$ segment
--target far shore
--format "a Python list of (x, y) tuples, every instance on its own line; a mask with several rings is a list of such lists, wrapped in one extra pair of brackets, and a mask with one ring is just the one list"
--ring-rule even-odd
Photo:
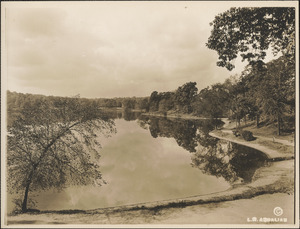
[(180, 119), (193, 120), (200, 119), (198, 120), (202, 119), (204, 120), (207, 119), (211, 119), (209, 118), (196, 116), (191, 114), (175, 113), (177, 112), (162, 114), (164, 113), (152, 112), (143, 112), (142, 115), (145, 116), (154, 116), (158, 117), (175, 118)]

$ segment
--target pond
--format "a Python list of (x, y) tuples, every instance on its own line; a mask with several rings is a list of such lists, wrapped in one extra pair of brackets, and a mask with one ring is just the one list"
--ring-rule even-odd
[(42, 210), (89, 209), (108, 207), (147, 202), (180, 198), (198, 195), (203, 195), (223, 191), (237, 184), (251, 182), (254, 172), (260, 167), (266, 165), (266, 156), (261, 152), (240, 145), (210, 137), (207, 133), (216, 125), (207, 120), (185, 120), (148, 117), (135, 113), (116, 112), (111, 114), (116, 123), (117, 133), (109, 138), (100, 138), (102, 146), (100, 162), (102, 176), (106, 183), (99, 187), (90, 186), (70, 187), (60, 191), (50, 190), (31, 194), (36, 202), (35, 208)]

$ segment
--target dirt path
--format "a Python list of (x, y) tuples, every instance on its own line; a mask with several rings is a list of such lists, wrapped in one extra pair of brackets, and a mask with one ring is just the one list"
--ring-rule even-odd
[[(293, 146), (294, 146), (294, 142), (293, 141), (283, 140), (285, 139), (280, 139), (274, 136), (272, 137), (267, 137), (255, 134), (254, 137), (264, 140), (279, 143), (284, 145)], [(221, 130), (222, 132), (232, 134), (232, 128), (230, 128), (230, 124), (231, 124), (228, 118), (222, 118), (222, 120), (224, 123), (223, 128)]]
[[(264, 140), (272, 142), (280, 143), (281, 144), (290, 146), (294, 146), (294, 143), (290, 141), (282, 139), (279, 139), (275, 137), (266, 137), (258, 135), (253, 135), (255, 138)], [(221, 129), (222, 132), (225, 133), (231, 134), (233, 133), (231, 129)]]
[(247, 146), (261, 151), (267, 155), (270, 159), (293, 159), (294, 157), (294, 153), (282, 153), (275, 150), (271, 149), (268, 147), (257, 143), (258, 140), (252, 141), (250, 142), (235, 138), (233, 134), (232, 135), (231, 137), (227, 136), (223, 136), (217, 133), (214, 132), (209, 134), (210, 136), (225, 140), (233, 142), (239, 144)]
[(262, 141), (265, 141), (271, 143), (277, 143), (290, 147), (294, 147), (294, 143), (290, 141), (273, 137), (268, 137), (257, 135), (253, 136), (257, 139), (252, 141), (247, 141), (243, 139), (240, 137), (235, 137), (230, 126), (231, 125), (228, 119), (226, 118), (225, 118), (221, 120), (226, 124), (224, 124), (222, 129), (218, 131), (216, 131), (210, 132), (210, 135), (217, 138), (230, 141), (236, 143), (244, 145), (249, 147), (254, 148), (263, 152), (270, 158), (273, 159), (292, 159), (294, 156), (294, 152), (280, 152), (279, 150), (273, 149), (268, 146), (268, 144), (263, 144)]

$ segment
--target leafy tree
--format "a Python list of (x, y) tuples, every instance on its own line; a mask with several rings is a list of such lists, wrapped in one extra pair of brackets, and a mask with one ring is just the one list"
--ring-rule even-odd
[(208, 118), (215, 119), (221, 118), (223, 115), (227, 113), (227, 107), (228, 97), (229, 95), (227, 89), (221, 84), (216, 84), (211, 86), (211, 88), (209, 87), (202, 89), (197, 97), (198, 102), (196, 105), (194, 102), (194, 106), (197, 106), (196, 110), (198, 114)]
[(247, 60), (251, 64), (263, 60), (266, 55), (266, 50), (272, 47), (272, 50), (275, 55), (281, 52), (281, 54), (294, 58), (295, 54), (295, 8), (271, 7), (267, 8), (231, 8), (227, 11), (216, 16), (214, 20), (210, 25), (213, 26), (210, 37), (208, 38), (207, 47), (218, 52), (219, 57), (218, 66), (225, 67), (231, 71), (234, 67), (233, 60), (237, 58), (239, 53), (243, 60)]
[(154, 111), (166, 112), (170, 110), (178, 110), (183, 113), (191, 113), (192, 111), (192, 104), (196, 95), (198, 90), (195, 82), (189, 82), (179, 87), (178, 88), (175, 92), (164, 92), (158, 93), (157, 91), (153, 91), (149, 99), (149, 111), (156, 112)]
[(149, 101), (149, 111), (157, 111), (158, 109), (160, 98), (160, 97), (157, 91), (153, 91), (151, 94)]
[(176, 90), (175, 95), (175, 102), (178, 106), (179, 109), (183, 110), (184, 113), (191, 113), (192, 111), (191, 103), (197, 94), (198, 89), (196, 86), (196, 82), (189, 82), (181, 86)]
[(233, 114), (232, 116), (236, 121), (236, 122), (240, 127), (240, 121), (243, 117), (246, 123), (246, 117), (250, 110), (252, 105), (250, 101), (247, 92), (248, 94), (248, 89), (242, 77), (241, 78), (235, 85), (232, 85), (230, 92), (229, 102), (229, 106)]
[(248, 65), (242, 73), (240, 79), (239, 83), (243, 90), (238, 90), (238, 95), (242, 97), (245, 100), (246, 110), (247, 115), (252, 119), (256, 118), (256, 126), (259, 127), (260, 121), (261, 116), (263, 112), (262, 104), (261, 100), (260, 100), (263, 95), (262, 93), (263, 93), (260, 89), (265, 80), (264, 77), (267, 71), (266, 64), (256, 64), (252, 65)]
[[(239, 80), (233, 87), (231, 93), (231, 101), (233, 104), (232, 108), (236, 115), (240, 114), (239, 119), (245, 114), (252, 118), (256, 116), (257, 122), (257, 128), (259, 124), (260, 115), (267, 117), (265, 121), (277, 121), (278, 127), (278, 135), (281, 131), (283, 129), (284, 119), (289, 119), (289, 117), (294, 117), (295, 99), (295, 65), (287, 56), (281, 56), (281, 57), (268, 63), (261, 65), (250, 65), (243, 71)], [(286, 122), (290, 127), (295, 125), (291, 119)]]
[(135, 107), (136, 102), (134, 98), (124, 98), (123, 102), (122, 103), (123, 105), (121, 106), (125, 109), (134, 109)]
[(58, 98), (54, 100), (42, 99), (25, 104), (18, 117), (8, 129), (7, 143), (7, 156), (8, 174), (7, 178), (8, 190), (23, 195), (22, 208), (23, 213), (27, 211), (28, 194), (32, 191), (53, 188), (62, 188), (68, 185), (75, 184), (75, 185), (100, 184), (101, 180), (101, 175), (97, 161), (100, 156), (99, 151), (100, 145), (97, 134), (101, 133), (108, 136), (115, 131), (113, 121), (100, 118), (98, 109), (91, 103), (84, 103), (77, 99), (70, 99)]
[(261, 96), (259, 101), (262, 105), (264, 114), (268, 115), (271, 120), (276, 120), (278, 128), (278, 135), (280, 135), (283, 123), (283, 119), (287, 114), (288, 110), (294, 110), (295, 106), (294, 100), (295, 96), (295, 72), (294, 65), (290, 65), (290, 62), (284, 57), (279, 58), (279, 59), (272, 61), (267, 64), (267, 70), (261, 83), (259, 89)]
[(136, 107), (136, 109), (147, 110), (149, 105), (148, 102), (148, 98), (139, 98), (136, 103), (135, 109)]
[(162, 92), (164, 93), (159, 93), (160, 98), (158, 110), (161, 111), (165, 112), (169, 110), (172, 110), (174, 107), (174, 92)]
[(112, 99), (106, 99), (104, 100), (105, 106), (106, 107), (117, 107), (117, 104), (116, 100)]

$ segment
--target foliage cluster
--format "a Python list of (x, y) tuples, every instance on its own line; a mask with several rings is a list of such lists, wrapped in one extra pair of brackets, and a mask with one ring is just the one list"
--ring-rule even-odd
[(194, 100), (198, 90), (195, 82), (189, 82), (179, 87), (173, 92), (164, 92), (158, 93), (157, 91), (153, 91), (150, 97), (149, 102), (149, 106), (148, 110), (151, 112), (157, 112), (155, 111), (164, 112), (171, 110), (175, 110), (179, 111), (183, 113), (189, 113), (193, 112), (192, 103)]
[(210, 25), (213, 26), (210, 37), (208, 38), (207, 47), (217, 51), (219, 56), (218, 66), (225, 67), (229, 70), (231, 70), (235, 67), (233, 63), (240, 53), (242, 60), (246, 60), (251, 64), (259, 63), (265, 59), (267, 51), (270, 47), (275, 55), (279, 54), (293, 58), (295, 55), (295, 8), (289, 7), (252, 7), (238, 8), (234, 7), (216, 16), (214, 20)]
[(8, 174), (7, 178), (8, 190), (15, 194), (19, 194), (22, 199), (22, 211), (26, 213), (29, 192), (43, 189), (56, 188), (62, 188), (69, 185), (88, 184), (100, 185), (102, 181), (98, 160), (100, 156), (99, 151), (101, 147), (99, 140), (100, 135), (109, 136), (115, 132), (114, 122), (106, 117), (102, 117), (94, 102), (72, 98), (43, 98), (33, 101), (25, 102), (23, 106), (13, 122), (8, 126), (7, 147), (7, 168)]
[[(208, 48), (217, 51), (219, 58), (217, 65), (232, 70), (234, 67), (233, 61), (240, 55), (243, 61), (247, 60), (249, 64), (241, 76), (234, 79), (229, 79), (224, 84), (229, 92), (230, 97), (227, 101), (228, 107), (233, 117), (239, 125), (242, 118), (246, 121), (247, 116), (251, 119), (256, 118), (258, 127), (262, 116), (271, 121), (277, 121), (278, 135), (281, 134), (282, 129), (293, 129), (295, 124), (295, 34), (295, 8), (291, 7), (286, 7), (236, 8), (234, 7), (214, 17), (214, 21), (210, 24), (213, 28), (206, 44)], [(279, 58), (267, 63), (263, 62), (269, 49)]]
[(7, 110), (9, 114), (8, 119), (9, 126), (16, 118), (20, 113), (22, 107), (29, 105), (41, 100), (49, 101), (53, 101), (54, 103), (59, 100), (75, 100), (85, 104), (89, 104), (95, 108), (99, 109), (102, 108), (118, 108), (144, 110), (148, 109), (148, 97), (129, 97), (107, 98), (95, 98), (91, 99), (85, 98), (63, 97), (55, 96), (49, 96), (33, 94), (26, 94), (8, 91), (7, 94)]

